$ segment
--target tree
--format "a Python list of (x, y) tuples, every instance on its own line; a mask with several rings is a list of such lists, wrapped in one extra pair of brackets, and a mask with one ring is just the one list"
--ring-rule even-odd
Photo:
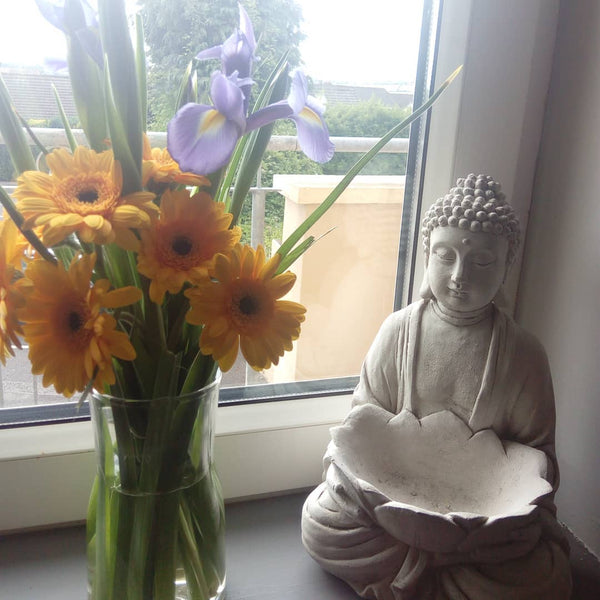
[[(149, 96), (149, 128), (156, 130), (165, 130), (168, 122), (174, 113), (176, 100), (182, 76), (188, 64), (199, 51), (220, 44), (232, 34), (238, 24), (238, 0), (141, 0), (141, 11), (149, 54), (148, 92)], [(298, 66), (300, 59), (299, 44), (304, 35), (300, 32), (301, 10), (294, 0), (246, 0), (244, 6), (252, 21), (258, 43), (257, 52), (258, 57), (253, 78), (256, 83), (255, 90), (259, 90), (273, 68), (284, 53), (290, 49), (288, 60), (291, 66)], [(199, 89), (206, 102), (210, 73), (219, 67), (217, 61), (205, 61), (197, 66)]]

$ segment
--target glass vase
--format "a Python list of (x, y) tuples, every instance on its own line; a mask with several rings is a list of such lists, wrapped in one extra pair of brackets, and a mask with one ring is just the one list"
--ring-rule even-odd
[(213, 464), (214, 423), (220, 383), (218, 379), (202, 389), (186, 395), (146, 400), (131, 400), (94, 393), (90, 401), (96, 444), (97, 474), (91, 495), (87, 521), (88, 599), (93, 600), (211, 600), (221, 598), (225, 581), (224, 544), (224, 511), (221, 488)]

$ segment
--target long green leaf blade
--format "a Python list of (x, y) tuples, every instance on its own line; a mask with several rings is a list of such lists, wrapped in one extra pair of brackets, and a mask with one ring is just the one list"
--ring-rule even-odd
[(135, 27), (136, 37), (135, 61), (140, 99), (140, 108), (142, 124), (142, 131), (147, 132), (147, 72), (146, 57), (144, 37), (143, 23), (141, 15), (137, 13), (136, 18), (136, 29)]
[[(110, 99), (108, 89), (106, 89), (106, 103), (111, 106), (108, 115), (109, 127), (115, 158), (123, 166), (123, 193), (127, 194), (141, 189), (142, 137), (142, 123), (140, 93), (135, 59), (130, 37), (124, 4), (123, 0), (99, 0), (98, 5), (101, 37), (109, 72), (104, 82), (110, 81)], [(112, 137), (118, 133), (118, 144)]]
[(75, 153), (74, 152), (78, 145), (73, 134), (71, 127), (65, 112), (56, 87), (52, 83), (52, 88), (59, 112), (59, 113), (71, 152)]
[(189, 102), (193, 102), (197, 103), (198, 99), (197, 88), (197, 75), (194, 66), (194, 61), (190, 61), (187, 66), (181, 81), (176, 104), (176, 111)]
[(108, 134), (104, 108), (103, 77), (100, 67), (88, 53), (76, 32), (79, 29), (86, 27), (85, 17), (80, 2), (69, 0), (65, 2), (65, 21), (67, 25), (67, 58), (72, 91), (80, 122), (90, 146), (93, 150), (100, 152), (106, 149), (105, 141)]
[(56, 259), (50, 252), (33, 231), (28, 229), (23, 229), (24, 218), (23, 217), (16, 207), (13, 201), (3, 188), (0, 185), (0, 202), (7, 212), (10, 218), (15, 224), (39, 254), (45, 259), (53, 263), (57, 263)]
[(122, 119), (122, 113), (120, 113), (114, 98), (110, 78), (108, 64), (105, 64), (105, 96), (106, 112), (109, 128), (112, 146), (115, 158), (121, 164), (123, 175), (123, 195), (141, 189), (141, 156), (138, 162), (131, 151), (127, 135), (126, 127)]
[(9, 152), (14, 167), (18, 175), (27, 170), (35, 170), (35, 162), (19, 120), (15, 112), (10, 96), (3, 79), (0, 75), (0, 132)]
[(428, 110), (456, 77), (462, 68), (461, 66), (456, 69), (426, 102), (403, 121), (391, 129), (364, 155), (355, 163), (327, 197), (311, 214), (284, 242), (277, 252), (284, 257), (294, 248), (301, 238), (323, 215), (335, 202), (356, 176), (379, 152), (389, 141)]

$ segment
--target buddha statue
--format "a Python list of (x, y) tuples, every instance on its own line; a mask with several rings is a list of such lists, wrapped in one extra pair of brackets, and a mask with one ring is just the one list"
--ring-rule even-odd
[(556, 518), (554, 499), (559, 480), (555, 449), (555, 412), (553, 390), (547, 358), (541, 344), (498, 307), (497, 298), (519, 245), (519, 223), (498, 182), (489, 176), (469, 174), (432, 205), (422, 221), (426, 271), (420, 300), (390, 315), (384, 322), (365, 359), (353, 398), (353, 408), (342, 426), (334, 429), (325, 460), (325, 481), (308, 496), (302, 512), (302, 539), (306, 550), (324, 569), (348, 583), (362, 597), (378, 600), (561, 600), (570, 599), (571, 581), (567, 542)]

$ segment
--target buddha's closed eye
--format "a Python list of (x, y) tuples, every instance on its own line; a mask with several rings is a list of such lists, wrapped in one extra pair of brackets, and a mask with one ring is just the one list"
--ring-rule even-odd
[(451, 249), (444, 247), (439, 247), (434, 250), (434, 255), (440, 260), (444, 262), (453, 262), (455, 259), (455, 253)]

